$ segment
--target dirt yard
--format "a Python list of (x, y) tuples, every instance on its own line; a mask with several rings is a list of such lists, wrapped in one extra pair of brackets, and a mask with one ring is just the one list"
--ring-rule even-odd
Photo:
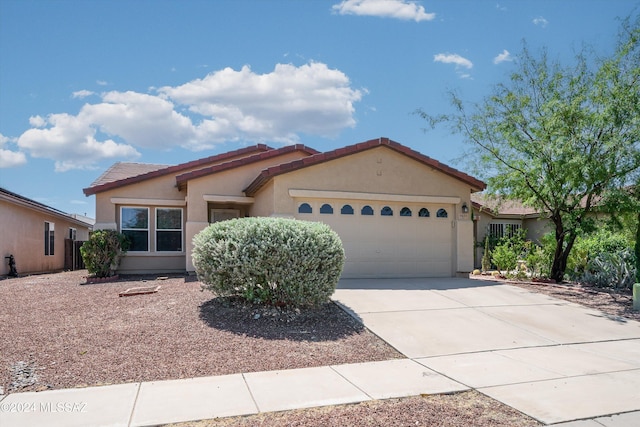
[[(0, 338), (0, 385), (6, 393), (144, 381), (171, 379), (382, 360), (404, 357), (332, 303), (311, 311), (300, 313), (260, 309), (242, 305), (227, 299), (215, 299), (212, 293), (200, 290), (200, 283), (190, 276), (175, 276), (160, 280), (155, 276), (120, 277), (119, 281), (85, 285), (87, 271), (78, 271), (0, 280)], [(130, 288), (159, 286), (158, 293), (122, 297), (118, 294)]]

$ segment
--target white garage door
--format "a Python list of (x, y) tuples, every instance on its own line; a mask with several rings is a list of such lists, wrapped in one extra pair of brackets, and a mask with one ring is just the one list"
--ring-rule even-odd
[(347, 278), (366, 277), (447, 277), (452, 275), (452, 248), (453, 234), (452, 225), (453, 205), (402, 204), (373, 202), (351, 203), (340, 201), (299, 201), (297, 219), (320, 221), (332, 227), (341, 237), (346, 253), (346, 260), (343, 277)]

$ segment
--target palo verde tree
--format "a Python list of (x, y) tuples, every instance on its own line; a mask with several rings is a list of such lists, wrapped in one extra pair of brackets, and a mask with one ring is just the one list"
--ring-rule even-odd
[(534, 207), (548, 217), (554, 226), (556, 242), (550, 277), (558, 281), (563, 280), (569, 254), (577, 237), (593, 228), (593, 211), (606, 193), (618, 188), (640, 169), (640, 63), (638, 59), (640, 31), (640, 17), (632, 22), (629, 18), (623, 23), (615, 53), (605, 58), (593, 58), (585, 47), (569, 64), (550, 59), (546, 49), (536, 56), (525, 46), (508, 81), (497, 85), (480, 103), (466, 105), (454, 91), (450, 93), (454, 113), (434, 116), (419, 109), (419, 114), (433, 126), (445, 122), (472, 144), (472, 153), (478, 155), (480, 167), (492, 174), (485, 177), (489, 193), (508, 199), (520, 200), (527, 206)]

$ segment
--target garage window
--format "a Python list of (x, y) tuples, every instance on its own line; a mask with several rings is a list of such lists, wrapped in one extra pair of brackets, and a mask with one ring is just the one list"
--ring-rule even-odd
[(418, 217), (430, 217), (430, 213), (428, 209), (426, 208), (421, 208), (418, 215), (420, 216)]
[(393, 210), (388, 206), (386, 206), (381, 209), (381, 216), (393, 216)]
[(351, 205), (347, 205), (344, 205), (341, 210), (341, 214), (346, 215), (352, 215), (354, 214), (354, 210)]
[(412, 212), (410, 208), (406, 207), (403, 207), (400, 212), (400, 216), (403, 217), (410, 217), (412, 216)]
[(304, 203), (300, 205), (298, 209), (298, 213), (312, 214), (312, 208), (308, 203)]
[(331, 205), (329, 204), (323, 204), (320, 209), (320, 214), (333, 214), (333, 209)]
[(447, 218), (448, 216), (448, 214), (446, 210), (442, 208), (437, 211), (437, 217), (440, 218)]
[(371, 206), (365, 205), (361, 210), (361, 215), (367, 216), (371, 216), (375, 213), (374, 212)]

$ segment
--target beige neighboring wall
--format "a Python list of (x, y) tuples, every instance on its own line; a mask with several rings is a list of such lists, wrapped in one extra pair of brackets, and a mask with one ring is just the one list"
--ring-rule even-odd
[[(60, 271), (64, 269), (65, 239), (69, 237), (69, 229), (73, 227), (77, 231), (76, 240), (88, 240), (89, 225), (73, 219), (62, 214), (58, 215), (16, 204), (0, 199), (0, 227), (3, 231), (0, 241), (0, 252), (1, 260), (0, 275), (7, 275), (9, 271), (8, 260), (3, 258), (13, 254), (18, 274), (31, 274)], [(45, 222), (54, 223), (54, 255), (45, 255), (44, 239)]]

